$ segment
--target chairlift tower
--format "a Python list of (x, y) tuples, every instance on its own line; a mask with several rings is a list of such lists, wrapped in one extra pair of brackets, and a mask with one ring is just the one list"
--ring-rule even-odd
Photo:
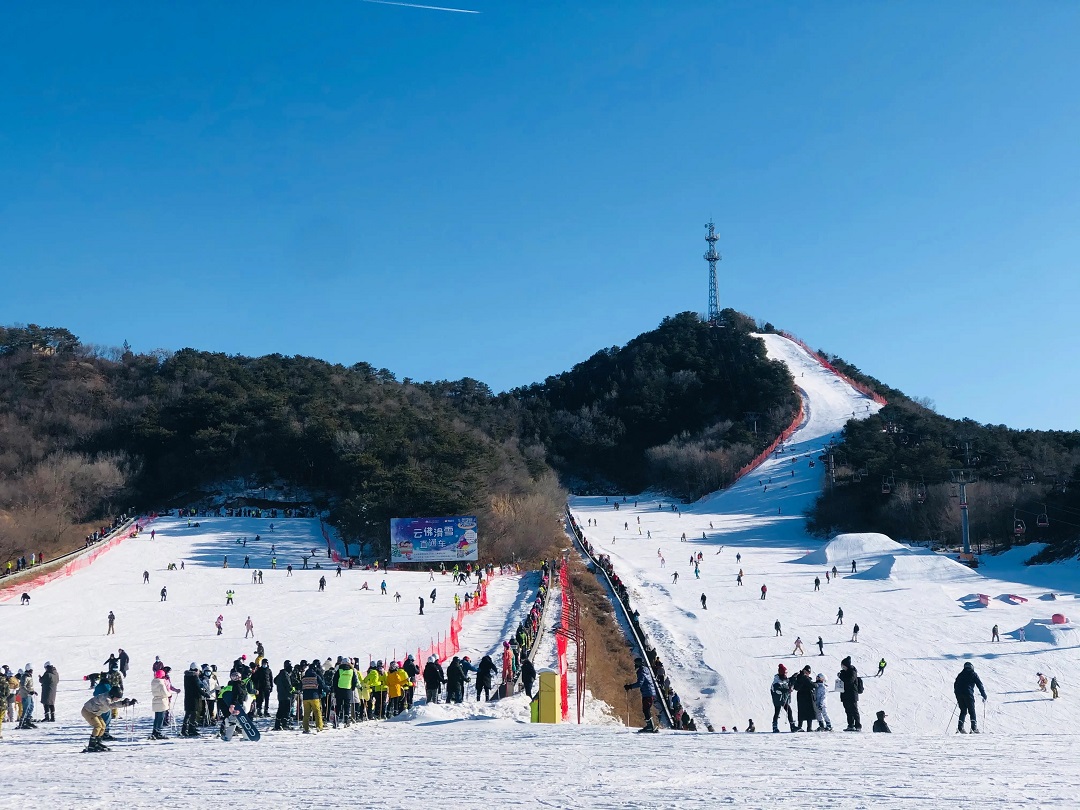
[(705, 226), (708, 230), (706, 238), (708, 249), (703, 258), (709, 263), (709, 293), (707, 322), (711, 325), (719, 325), (719, 310), (716, 265), (721, 258), (714, 245), (720, 239), (715, 232), (715, 224), (711, 221)]
[(964, 554), (970, 554), (969, 523), (968, 504), (966, 492), (966, 485), (974, 483), (977, 479), (975, 471), (970, 469), (950, 469), (951, 481), (958, 486), (959, 493), (959, 504), (961, 512), (961, 525), (963, 550)]

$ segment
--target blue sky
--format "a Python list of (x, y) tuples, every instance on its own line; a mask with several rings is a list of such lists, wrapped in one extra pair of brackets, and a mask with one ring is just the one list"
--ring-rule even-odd
[(656, 326), (665, 315), (706, 308), (705, 222), (712, 216), (720, 233), (720, 302), (790, 330), (912, 395), (931, 397), (943, 414), (1020, 427), (1080, 429), (1080, 377), (1075, 373), (1080, 293), (1080, 3), (950, 3), (452, 2), (477, 16), (348, 1), (314, 3), (30, 3), (4, 8), (0, 39), (0, 322), (67, 326), (88, 343), (310, 355), (345, 363), (365, 361), (415, 379), (475, 377), (500, 390), (536, 381)]

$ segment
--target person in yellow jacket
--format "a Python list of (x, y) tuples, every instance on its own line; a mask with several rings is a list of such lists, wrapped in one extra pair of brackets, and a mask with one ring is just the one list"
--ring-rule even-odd
[(412, 685), (407, 673), (395, 662), (391, 662), (389, 670), (386, 676), (386, 685), (389, 702), (389, 712), (392, 717), (401, 713), (404, 708), (404, 689)]
[(358, 704), (359, 715), (358, 719), (362, 721), (372, 718), (371, 700), (373, 695), (372, 685), (369, 681), (369, 677), (373, 671), (377, 679), (378, 674), (373, 665), (365, 676), (359, 680), (359, 685), (357, 689), (359, 706)]
[(382, 672), (383, 663), (381, 661), (370, 665), (369, 670), (363, 681), (370, 688), (373, 701), (369, 714), (375, 719), (381, 719), (385, 716), (387, 687), (384, 674)]

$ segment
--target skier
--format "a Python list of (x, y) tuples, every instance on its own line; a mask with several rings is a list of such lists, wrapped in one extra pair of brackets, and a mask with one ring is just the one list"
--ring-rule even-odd
[(149, 580), (149, 572), (144, 570), (143, 575), (143, 582), (144, 584), (148, 584)]
[(340, 578), (342, 575), (342, 568), (340, 564), (339, 564), (336, 569), (336, 578)]
[(36, 729), (37, 725), (33, 721), (33, 712), (35, 704), (34, 696), (38, 694), (34, 687), (32, 665), (28, 662), (23, 670), (18, 689), (18, 700), (22, 707), (21, 719), (18, 728), (23, 729)]
[(250, 615), (246, 618), (245, 625), (246, 632), (244, 638), (252, 637), (254, 636), (253, 629), (253, 623)]
[(877, 673), (876, 672), (875, 677), (881, 677), (885, 670), (887, 664), (886, 660), (883, 658), (879, 661)]
[(437, 589), (433, 588), (430, 593), (429, 596), (431, 603), (434, 604), (436, 600), (436, 590)]
[(223, 568), (228, 568), (228, 559), (227, 555), (225, 555), (223, 561)]
[(110, 634), (115, 634), (115, 630), (114, 626), (115, 620), (115, 616), (114, 612), (110, 610), (107, 617), (108, 621), (107, 635)]
[(195, 662), (191, 662), (189, 668), (184, 675), (184, 715), (181, 727), (180, 736), (187, 737), (196, 737), (200, 736), (197, 730), (197, 720), (200, 707), (204, 699), (204, 687), (198, 666)]
[(217, 635), (222, 635), (222, 629), (223, 615), (219, 615), (215, 621), (215, 625), (217, 630)]
[(274, 684), (277, 694), (278, 705), (273, 730), (289, 730), (291, 726), (290, 720), (295, 690), (293, 683), (293, 668), (290, 660), (285, 660), (282, 668), (274, 679)]
[(820, 591), (820, 577), (815, 577), (814, 584), (814, 590), (816, 591)]
[(838, 610), (834, 624), (839, 625), (843, 625), (843, 618), (844, 614), (841, 606)]
[(387, 588), (386, 581), (384, 580), (383, 579), (380, 585), (382, 595), (387, 595)]
[(885, 719), (887, 716), (883, 710), (877, 712), (876, 716), (877, 718), (872, 727), (872, 731), (876, 733), (892, 733)]
[[(761, 595), (760, 599), (765, 601), (767, 592), (767, 585), (763, 584), (760, 591)], [(740, 581), (742, 575), (740, 570), (740, 577), (739, 575)]]
[(830, 573), (828, 570), (825, 572), (826, 582), (828, 584), (830, 584)]
[(851, 572), (853, 573), (857, 572), (857, 567), (856, 562), (853, 558), (851, 566)]
[(834, 579), (837, 578), (838, 574), (837, 567), (834, 565), (832, 568), (832, 575)]
[(741, 568), (737, 576), (737, 586), (742, 586), (743, 584), (743, 572)]
[(817, 731), (821, 731), (832, 732), (831, 720), (828, 715), (826, 703), (827, 693), (826, 679), (823, 673), (818, 673), (815, 680), (814, 689), (814, 698), (815, 718), (817, 721)]
[(157, 669), (151, 682), (152, 708), (154, 715), (153, 728), (150, 738), (157, 740), (166, 739), (163, 730), (166, 713), (169, 706), (169, 690), (166, 680), (166, 673), (161, 669)]
[(1051, 678), (1050, 685), (1051, 695), (1052, 693), (1052, 699), (1057, 699), (1059, 696), (1059, 685), (1058, 680), (1056, 676)]
[(804, 649), (802, 644), (801, 637), (797, 637), (795, 642), (794, 649), (792, 655), (805, 655)]
[(852, 642), (858, 642), (859, 626), (857, 622), (853, 627), (853, 633)]
[(821, 636), (819, 636), (817, 641), (817, 645), (819, 648), (819, 656), (823, 656), (823, 641)]
[(319, 588), (318, 586), (319, 593), (325, 591), (326, 584), (326, 580), (325, 576), (321, 576), (319, 580)]
[(857, 670), (852, 664), (850, 656), (841, 660), (841, 669), (838, 676), (843, 686), (843, 691), (841, 695), (841, 701), (847, 715), (847, 726), (844, 731), (861, 731), (861, 720), (858, 708), (858, 699), (861, 682)]
[(313, 722), (317, 732), (321, 732), (323, 728), (322, 699), (324, 692), (323, 683), (318, 670), (317, 662), (312, 662), (302, 677), (301, 684), (303, 703), (303, 733), (308, 734)]
[(652, 710), (656, 694), (655, 686), (645, 666), (643, 659), (639, 657), (634, 660), (637, 678), (635, 682), (624, 685), (624, 690), (628, 691), (635, 688), (640, 690), (644, 721), (643, 731), (654, 732), (658, 730), (653, 721)]
[(999, 625), (995, 624), (992, 629), (992, 637), (991, 642), (1000, 642), (999, 629)]
[(20, 598), (20, 603), (22, 606), (26, 606), (30, 604), (31, 598), (28, 593), (24, 592)]
[[(291, 577), (293, 574), (293, 569), (290, 563), (288, 566), (287, 564), (287, 577)], [(276, 566), (276, 562), (275, 560), (275, 564)]]
[(774, 677), (770, 689), (774, 710), (772, 730), (775, 734), (779, 732), (778, 722), (781, 710), (786, 712), (791, 732), (795, 732), (797, 728), (795, 724), (790, 705), (791, 684), (787, 676), (787, 671), (785, 665), (779, 664), (777, 673)]
[(776, 637), (782, 637), (781, 621), (778, 618), (774, 623), (774, 629)]
[(702, 609), (708, 610), (707, 609), (706, 600), (707, 598), (705, 593), (702, 593), (700, 598)]
[(962, 670), (954, 681), (954, 693), (959, 709), (958, 733), (966, 733), (963, 726), (965, 716), (970, 715), (970, 725), (971, 733), (978, 733), (975, 705), (974, 692), (977, 687), (985, 704), (987, 697), (984, 687), (971, 662), (966, 662)]
[(112, 686), (107, 693), (95, 696), (83, 704), (81, 712), (84, 719), (90, 724), (92, 731), (89, 743), (84, 752), (101, 752), (111, 750), (102, 744), (102, 739), (106, 732), (106, 723), (102, 718), (102, 714), (111, 713), (115, 708), (130, 706), (138, 702), (133, 698), (123, 698), (123, 690), (118, 686)]
[(244, 559), (243, 568), (250, 568), (250, 557), (246, 555), (245, 555)]
[(673, 573), (673, 577), (672, 582), (673, 584), (677, 583), (678, 576), (679, 576), (677, 571)]
[(438, 663), (436, 656), (431, 655), (428, 659), (423, 672), (423, 678), (425, 685), (426, 698), (428, 704), (435, 704), (439, 702), (439, 696), (442, 686), (446, 681), (446, 676), (442, 668)]
[(167, 587), (163, 586), (160, 593), (160, 602), (164, 602), (167, 601)]
[(736, 556), (736, 560), (737, 564), (741, 563), (741, 552), (738, 552)]
[(425, 602), (424, 597), (420, 596), (419, 599), (419, 615), (424, 615), (424, 608)]
[(1039, 672), (1038, 671), (1037, 676), (1039, 689), (1043, 692), (1047, 692), (1048, 681), (1046, 677), (1043, 673)]

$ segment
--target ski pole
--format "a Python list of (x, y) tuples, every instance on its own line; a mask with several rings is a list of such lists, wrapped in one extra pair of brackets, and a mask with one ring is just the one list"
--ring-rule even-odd
[(957, 706), (955, 704), (947, 726), (946, 734), (948, 734), (952, 726), (952, 721), (956, 714), (957, 710)]
[(630, 724), (629, 703), (629, 692), (625, 690), (626, 704), (626, 717), (627, 715), (626, 724), (628, 728)]

